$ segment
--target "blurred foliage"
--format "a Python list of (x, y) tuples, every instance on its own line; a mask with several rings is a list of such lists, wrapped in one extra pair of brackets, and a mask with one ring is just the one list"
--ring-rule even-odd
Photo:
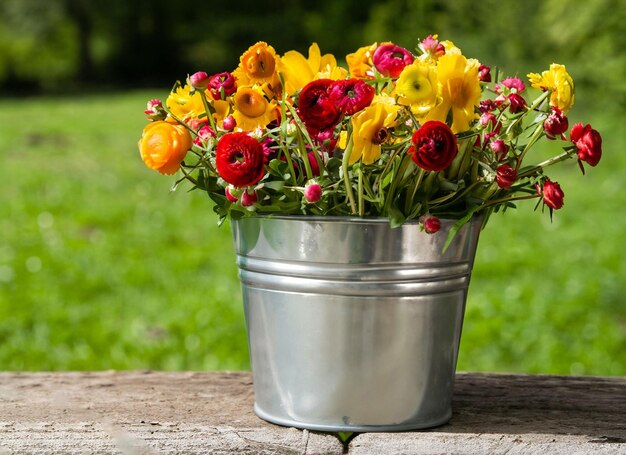
[(300, 0), (282, 0), (225, 2), (180, 0), (176, 2), (157, 0), (109, 0), (103, 3), (84, 0), (3, 0), (0, 4), (0, 86), (6, 94), (20, 90), (64, 90), (87, 86), (169, 86), (172, 82), (198, 70), (213, 72), (234, 69), (242, 52), (258, 40), (268, 41), (281, 54), (293, 48), (304, 53), (312, 41), (318, 42), (323, 52), (330, 52), (341, 58), (361, 46), (376, 41), (392, 41), (412, 49), (418, 40), (432, 33), (456, 42), (470, 55), (491, 66), (497, 65), (507, 72), (540, 71), (555, 60), (566, 65), (579, 86), (594, 92), (598, 104), (610, 99), (610, 107), (624, 110), (626, 103), (626, 53), (622, 52), (626, 42), (626, 7), (622, 0), (590, 0), (584, 3), (571, 0), (531, 0), (520, 2), (457, 0), (453, 2), (401, 0), (319, 0), (314, 4)]

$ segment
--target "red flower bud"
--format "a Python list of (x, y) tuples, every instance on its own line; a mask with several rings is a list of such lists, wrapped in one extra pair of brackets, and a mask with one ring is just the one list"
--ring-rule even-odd
[(315, 182), (311, 182), (305, 186), (304, 195), (305, 200), (309, 203), (317, 203), (321, 199), (322, 193), (322, 188), (319, 184)]
[(496, 106), (493, 100), (489, 99), (485, 99), (487, 100), (481, 100), (479, 106), (479, 111), (484, 114), (485, 113), (490, 112), (496, 109)]
[(238, 202), (237, 189), (231, 185), (229, 185), (225, 190), (225, 197), (231, 202)]
[(520, 95), (516, 93), (512, 93), (508, 95), (508, 100), (510, 104), (509, 107), (510, 112), (515, 114), (521, 112), (526, 109), (527, 104), (525, 99)]
[(479, 67), (478, 72), (479, 80), (482, 82), (491, 82), (490, 67), (482, 64)]
[(496, 156), (497, 160), (501, 161), (506, 158), (509, 150), (509, 146), (501, 139), (495, 139), (488, 144), (490, 148)]
[(602, 152), (602, 139), (600, 133), (594, 129), (588, 124), (583, 127), (582, 123), (577, 123), (572, 129), (570, 133), (570, 140), (574, 143), (578, 150), (577, 154), (580, 160), (586, 162), (590, 165), (593, 166), (597, 165), (601, 158)]
[(244, 207), (248, 207), (252, 205), (256, 202), (257, 202), (257, 196), (256, 191), (248, 192), (250, 191), (246, 190), (242, 193), (241, 200), (241, 205)]
[(503, 164), (497, 168), (496, 173), (496, 181), (499, 187), (505, 189), (510, 188), (517, 179), (517, 174), (516, 170), (507, 164)]
[(559, 185), (558, 182), (553, 182), (549, 180), (546, 180), (541, 189), (537, 184), (537, 191), (542, 197), (545, 204), (552, 209), (559, 209), (563, 207), (564, 203), (564, 194)]
[(563, 133), (568, 130), (569, 125), (567, 117), (563, 113), (560, 109), (556, 107), (552, 107), (552, 110), (544, 122), (544, 130), (546, 134), (549, 139), (554, 139), (560, 135), (564, 141), (565, 139)]
[(423, 221), (423, 223), (424, 231), (429, 234), (433, 234), (439, 231), (441, 227), (441, 224), (440, 219), (434, 216), (427, 216)]
[(223, 129), (227, 131), (232, 131), (236, 126), (236, 122), (235, 118), (231, 115), (230, 115), (223, 119)]

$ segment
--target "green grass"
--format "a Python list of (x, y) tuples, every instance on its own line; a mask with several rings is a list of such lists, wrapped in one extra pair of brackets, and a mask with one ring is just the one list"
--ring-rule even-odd
[[(207, 198), (199, 193), (168, 193), (173, 180), (146, 169), (138, 156), (136, 142), (145, 123), (143, 112), (145, 101), (159, 93), (152, 91), (71, 98), (5, 99), (0, 102), (0, 370), (137, 369), (244, 369), (249, 367), (243, 314), (229, 226), (218, 228)], [(482, 235), (469, 296), (459, 362), (460, 370), (609, 375), (626, 375), (626, 268), (624, 259), (626, 194), (622, 188), (626, 141), (618, 117), (586, 115), (603, 134), (605, 155), (599, 166), (581, 179), (575, 163), (554, 175), (566, 192), (566, 204), (550, 224), (547, 214), (533, 213), (530, 202), (517, 210), (495, 215)]]

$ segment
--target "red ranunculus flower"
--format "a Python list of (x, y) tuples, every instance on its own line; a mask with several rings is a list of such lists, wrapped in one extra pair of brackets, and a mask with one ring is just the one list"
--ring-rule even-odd
[(332, 100), (329, 93), (334, 81), (329, 79), (319, 79), (311, 82), (302, 88), (298, 101), (298, 112), (307, 129), (315, 131), (327, 130), (335, 126), (339, 121), (341, 117), (341, 113)]
[(255, 139), (243, 132), (224, 134), (218, 141), (216, 149), (216, 169), (219, 175), (227, 182), (237, 187), (246, 187), (257, 183), (263, 176), (265, 172), (264, 167), (264, 155), (262, 145)]
[(563, 114), (562, 110), (557, 107), (552, 107), (551, 113), (549, 114), (544, 122), (544, 130), (548, 139), (554, 139), (558, 136), (565, 140), (563, 133), (568, 130), (569, 124), (567, 117)]
[(208, 87), (213, 97), (217, 100), (222, 99), (235, 93), (237, 89), (237, 85), (236, 80), (232, 74), (228, 72), (221, 72), (210, 77), (208, 84)]
[(413, 63), (415, 59), (413, 55), (407, 50), (401, 47), (391, 43), (387, 43), (377, 47), (372, 57), (372, 61), (376, 69), (383, 75), (388, 77), (397, 78), (405, 67)]
[(362, 79), (353, 79), (346, 80), (338, 80), (330, 87), (330, 98), (340, 111), (346, 115), (352, 115), (370, 105), (374, 97), (375, 93), (374, 87), (366, 83)]
[(428, 171), (440, 171), (450, 166), (458, 151), (456, 137), (449, 127), (445, 123), (434, 120), (424, 123), (413, 135), (412, 140), (413, 146), (409, 148), (408, 152), (411, 156), (412, 160), (420, 167)]
[(537, 191), (542, 197), (545, 204), (552, 209), (559, 209), (563, 207), (564, 203), (564, 194), (558, 182), (553, 182), (549, 180), (546, 180), (541, 188), (537, 187)]
[(517, 174), (516, 170), (507, 164), (503, 164), (496, 169), (496, 182), (500, 188), (506, 189), (510, 188), (517, 179)]
[(592, 166), (596, 166), (601, 159), (602, 151), (602, 139), (600, 134), (588, 124), (583, 127), (582, 123), (579, 123), (573, 126), (570, 133), (570, 140), (574, 143), (578, 150), (577, 154), (580, 160), (586, 162)]

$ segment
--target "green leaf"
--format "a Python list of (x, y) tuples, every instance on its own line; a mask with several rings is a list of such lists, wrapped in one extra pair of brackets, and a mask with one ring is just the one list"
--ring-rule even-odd
[(388, 210), (388, 214), (390, 222), (391, 227), (393, 228), (401, 226), (406, 220), (406, 217), (403, 212), (393, 205), (391, 205)]
[(443, 248), (442, 253), (445, 253), (448, 248), (453, 240), (457, 232), (473, 217), (474, 213), (478, 211), (481, 206), (476, 206), (471, 208), (467, 214), (457, 221), (453, 227), (451, 228)]
[(285, 185), (285, 181), (270, 181), (263, 184), (264, 188), (267, 188), (277, 192), (281, 191)]

